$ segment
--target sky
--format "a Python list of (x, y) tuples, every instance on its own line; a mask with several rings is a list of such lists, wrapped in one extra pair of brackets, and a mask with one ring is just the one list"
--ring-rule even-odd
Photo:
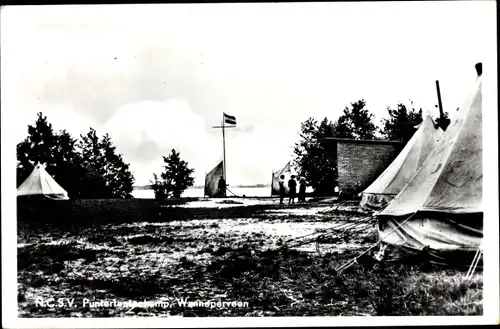
[(91, 126), (100, 134), (109, 133), (119, 152), (130, 165), (137, 185), (148, 184), (153, 174), (161, 171), (162, 158), (175, 148), (195, 171), (195, 185), (202, 185), (206, 175), (222, 158), (222, 131), (211, 127), (220, 124), (223, 112), (236, 116), (237, 128), (226, 130), (227, 181), (230, 185), (270, 183), (271, 172), (282, 167), (291, 159), (301, 123), (309, 117), (336, 119), (349, 104), (363, 98), (378, 123), (387, 116), (387, 107), (411, 100), (437, 117), (435, 80), (439, 80), (444, 111), (453, 111), (460, 105), (473, 85), (476, 75), (474, 64), (496, 60), (496, 10), (494, 1), (425, 2), (214, 4), (97, 5), (75, 6), (11, 6), (1, 8), (1, 45), (2, 121), (8, 118), (15, 141), (13, 147), (27, 136), (27, 125), (35, 122), (37, 112), (43, 112), (56, 130), (66, 129), (75, 137), (87, 132)]

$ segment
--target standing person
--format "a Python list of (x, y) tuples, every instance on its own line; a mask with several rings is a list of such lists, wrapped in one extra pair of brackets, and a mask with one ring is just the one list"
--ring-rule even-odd
[(295, 175), (292, 175), (288, 182), (289, 192), (289, 205), (290, 203), (294, 204), (294, 200), (296, 195), (296, 191), (297, 183), (295, 179)]
[(338, 197), (340, 193), (340, 191), (338, 185), (336, 185), (334, 189), (334, 196), (337, 196)]
[(300, 177), (299, 182), (299, 186), (298, 201), (301, 202), (305, 202), (306, 185), (306, 181), (305, 177)]
[(283, 175), (281, 175), (279, 181), (279, 190), (280, 200), (280, 204), (283, 204), (283, 199), (284, 201), (286, 191), (285, 190), (285, 184), (284, 180), (285, 176)]
[(218, 183), (218, 193), (219, 197), (225, 197), (226, 195), (226, 183), (223, 177), (221, 176)]

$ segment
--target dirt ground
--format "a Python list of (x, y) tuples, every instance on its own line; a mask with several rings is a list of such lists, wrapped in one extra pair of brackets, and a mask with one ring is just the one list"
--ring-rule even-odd
[[(463, 272), (424, 265), (376, 263), (370, 255), (359, 259), (358, 263), (339, 274), (336, 269), (378, 241), (375, 226), (365, 220), (367, 216), (353, 212), (332, 212), (327, 204), (274, 208), (237, 218), (149, 221), (115, 224), (64, 226), (39, 225), (36, 229), (20, 227), (18, 233), (18, 297), (20, 317), (111, 317), (134, 316), (240, 316), (389, 315), (482, 315), (482, 273), (477, 273), (471, 280), (465, 280)], [(293, 248), (288, 241), (317, 231), (348, 223), (359, 223), (341, 235), (325, 237), (320, 244), (313, 243)]]

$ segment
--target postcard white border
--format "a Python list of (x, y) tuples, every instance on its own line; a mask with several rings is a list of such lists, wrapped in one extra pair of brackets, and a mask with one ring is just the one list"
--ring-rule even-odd
[[(2, 313), (3, 328), (79, 328), (100, 327), (105, 328), (120, 327), (125, 328), (140, 327), (253, 327), (274, 326), (278, 327), (317, 326), (391, 326), (408, 324), (415, 325), (486, 324), (499, 324), (499, 258), (498, 165), (498, 126), (497, 72), (496, 57), (497, 52), (496, 37), (496, 10), (495, 17), (490, 30), (484, 31), (484, 38), (491, 40), (491, 49), (485, 49), (485, 54), (493, 55), (483, 59), (484, 74), (483, 83), (483, 91), (484, 191), (483, 195), (485, 224), (484, 225), (484, 264), (484, 285), (483, 316), (458, 317), (439, 316), (417, 317), (311, 317), (229, 318), (184, 318), (174, 317), (161, 319), (157, 318), (86, 318), (82, 319), (46, 318), (35, 319), (17, 318), (17, 240), (16, 219), (15, 168), (12, 164), (16, 163), (15, 146), (18, 141), (13, 140), (12, 126), (8, 123), (16, 119), (16, 113), (1, 112), (1, 150), (2, 164), (1, 168), (2, 194), (1, 202), (2, 208)], [(1, 99), (5, 99), (9, 91), (8, 86), (2, 80)], [(1, 60), (1, 69), (2, 75), (9, 70), (8, 64)], [(4, 37), (5, 28), (1, 28), (2, 41)], [(495, 3), (491, 2), (494, 10)], [(2, 53), (9, 50), (2, 49)]]

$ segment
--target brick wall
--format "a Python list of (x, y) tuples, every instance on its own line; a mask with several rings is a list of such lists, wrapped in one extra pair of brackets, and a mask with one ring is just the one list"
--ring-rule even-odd
[(336, 139), (335, 142), (337, 150), (338, 172), (338, 184), (341, 191), (356, 194), (361, 192), (373, 182), (389, 165), (396, 157), (404, 146), (401, 142), (383, 141)]

